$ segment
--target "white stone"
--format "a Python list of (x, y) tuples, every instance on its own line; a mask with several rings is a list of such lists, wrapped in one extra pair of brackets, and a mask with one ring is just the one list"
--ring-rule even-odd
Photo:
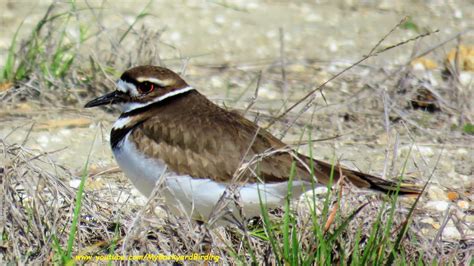
[(442, 212), (443, 211), (447, 210), (448, 206), (449, 208), (449, 203), (445, 201), (437, 200), (435, 201), (430, 201), (426, 203), (425, 207), (428, 209)]
[(224, 86), (224, 85), (221, 78), (220, 78), (216, 76), (212, 76), (210, 80), (211, 86), (215, 88), (220, 88)]
[(461, 238), (461, 234), (460, 233), (457, 229), (456, 227), (445, 227), (443, 231), (443, 237), (448, 238), (455, 239), (459, 239)]
[(421, 219), (420, 223), (421, 221), (421, 223), (430, 224), (430, 225), (435, 223), (434, 219), (430, 217), (426, 217), (426, 218)]
[(425, 156), (432, 157), (434, 154), (433, 149), (431, 147), (427, 147), (422, 146), (418, 147), (418, 149), (419, 153)]
[(462, 200), (457, 202), (457, 206), (462, 209), (465, 210), (469, 209), (469, 203), (466, 201)]
[(463, 17), (463, 14), (461, 10), (457, 9), (453, 12), (455, 13), (453, 14), (455, 18), (460, 19), (464, 18)]
[(76, 189), (79, 188), (81, 181), (80, 179), (74, 179), (69, 181), (69, 186)]
[(60, 130), (59, 131), (58, 133), (63, 136), (67, 136), (71, 135), (71, 130), (69, 129), (64, 128)]
[(274, 90), (269, 89), (268, 87), (262, 86), (259, 89), (259, 95), (260, 95), (265, 98), (270, 99), (275, 99), (279, 98), (279, 94)]
[(174, 31), (176, 32), (172, 32), (170, 35), (170, 40), (175, 41), (173, 42), (177, 42), (181, 40), (182, 36), (180, 32)]
[(444, 201), (448, 200), (448, 198), (445, 192), (440, 188), (436, 186), (430, 186), (428, 189), (428, 195), (430, 199), (436, 200), (440, 200)]
[(226, 18), (222, 15), (217, 15), (214, 20), (216, 24), (224, 24), (226, 22)]
[(37, 140), (39, 144), (43, 147), (46, 147), (48, 145), (49, 141), (49, 137), (46, 135), (42, 135), (38, 137)]
[(474, 74), (471, 72), (465, 71), (461, 71), (461, 73), (459, 75), (459, 80), (461, 84), (462, 85), (466, 87), (467, 87), (473, 84), (474, 82)]

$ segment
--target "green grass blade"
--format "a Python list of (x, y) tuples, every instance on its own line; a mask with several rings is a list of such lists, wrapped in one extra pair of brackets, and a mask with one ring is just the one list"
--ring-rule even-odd
[(277, 238), (273, 231), (273, 227), (268, 214), (268, 210), (265, 203), (263, 202), (261, 193), (258, 185), (257, 184), (257, 189), (258, 193), (260, 208), (263, 221), (264, 230), (265, 230), (268, 236), (273, 251), (278, 265), (281, 265), (282, 256), (282, 252), (279, 249), (277, 241), (276, 243)]
[(153, 1), (151, 0), (150, 0), (144, 8), (137, 16), (130, 26), (127, 29), (124, 34), (123, 33), (119, 40), (119, 44), (121, 43), (133, 28), (136, 23), (141, 19), (147, 16), (152, 15), (150, 14), (145, 12), (150, 6)]
[(97, 135), (95, 135), (94, 139), (90, 148), (89, 153), (85, 162), (80, 184), (76, 193), (76, 202), (74, 210), (71, 228), (68, 239), (67, 245), (66, 256), (69, 261), (72, 257), (72, 250), (75, 238), (77, 227), (79, 221), (80, 211), (82, 204), (83, 195), (85, 184), (88, 174), (88, 169), (89, 163), (93, 148)]

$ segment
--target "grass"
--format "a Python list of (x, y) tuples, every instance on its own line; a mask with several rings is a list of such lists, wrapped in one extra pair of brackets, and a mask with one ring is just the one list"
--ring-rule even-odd
[[(339, 264), (343, 265), (390, 264), (431, 264), (446, 261), (454, 264), (466, 262), (469, 250), (449, 242), (441, 247), (425, 248), (427, 241), (419, 232), (420, 223), (416, 220), (419, 198), (409, 207), (396, 195), (382, 199), (338, 186), (322, 196), (313, 194), (304, 198), (307, 207), (303, 208), (291, 200), (292, 181), (295, 177), (294, 165), (291, 169), (288, 196), (282, 208), (274, 213), (261, 204), (262, 216), (256, 225), (245, 228), (204, 228), (205, 239), (198, 231), (196, 223), (177, 217), (166, 211), (164, 216), (157, 216), (153, 211), (159, 202), (150, 201), (150, 206), (141, 207), (139, 217), (129, 203), (117, 203), (118, 194), (125, 193), (130, 187), (89, 192), (85, 187), (89, 157), (86, 161), (79, 188), (73, 191), (68, 185), (68, 181), (77, 177), (42, 150), (31, 150), (24, 145), (7, 143), (7, 137), (1, 139), (1, 156), (7, 164), (0, 164), (1, 173), (0, 204), (8, 220), (0, 226), (0, 249), (5, 252), (4, 260), (9, 263), (28, 264), (42, 263), (75, 264), (74, 256), (79, 254), (96, 255), (128, 254), (126, 255), (205, 253), (201, 247), (207, 238), (211, 253), (221, 256), (222, 264), (261, 264), (266, 262), (281, 265), (322, 265)], [(121, 54), (129, 55), (137, 47), (123, 41), (130, 37), (143, 41), (142, 46), (150, 45), (153, 41), (142, 36), (150, 33), (136, 29), (142, 19), (151, 15), (148, 11), (150, 1), (124, 30), (113, 35), (118, 37), (105, 48), (113, 53), (85, 56), (80, 49), (93, 40), (103, 41), (92, 25), (78, 19), (76, 15), (90, 12), (85, 8), (78, 8), (76, 2), (72, 1), (63, 6), (52, 4), (30, 33), (20, 41), (24, 23), (20, 24), (13, 37), (0, 75), (0, 83), (12, 82), (24, 90), (31, 89), (23, 84), (30, 84), (43, 95), (35, 99), (50, 104), (70, 92), (67, 88), (86, 87), (98, 90), (85, 90), (74, 96), (77, 102), (108, 89), (105, 83), (127, 66), (143, 62), (142, 58), (151, 58), (145, 49), (129, 59), (124, 59)], [(245, 77), (250, 82), (236, 93), (230, 91), (232, 83), (227, 84), (227, 95), (236, 94), (236, 98), (225, 102), (232, 104), (242, 100), (256, 87), (251, 106), (257, 99), (260, 80), (279, 80), (280, 67), (269, 68), (268, 73), (243, 73), (223, 68), (219, 70), (234, 78)], [(314, 143), (311, 132), (325, 130), (334, 124), (321, 118), (316, 125), (308, 131), (308, 143)], [(427, 123), (410, 127), (413, 131), (433, 125), (434, 114), (422, 114)], [(12, 90), (2, 94), (3, 99), (22, 101), (20, 97)], [(376, 126), (377, 122), (366, 116), (360, 120), (366, 125)], [(399, 169), (403, 177), (410, 158), (409, 154)], [(472, 135), (472, 122), (465, 122), (464, 133)], [(288, 81), (294, 81), (311, 83), (294, 77), (286, 70)], [(309, 145), (309, 157), (315, 156), (313, 145)], [(71, 26), (77, 30), (75, 37), (68, 33)], [(61, 92), (45, 93), (51, 89), (65, 88)], [(404, 105), (394, 99), (393, 109)], [(408, 124), (417, 122), (411, 118), (402, 117)], [(122, 176), (113, 176), (107, 180), (112, 183)], [(339, 125), (346, 133), (352, 128)], [(336, 117), (345, 112), (337, 109)], [(308, 165), (314, 175), (314, 164)], [(295, 123), (297, 118), (289, 116)]]
[[(35, 26), (22, 45), (20, 53), (17, 52), (18, 42), (17, 37), (23, 24), (21, 23), (14, 35), (8, 51), (7, 60), (2, 70), (2, 74), (0, 81), (18, 81), (26, 79), (35, 69), (39, 69), (44, 77), (61, 78), (67, 75), (77, 55), (77, 45), (81, 45), (87, 39), (85, 27), (80, 27), (80, 33), (77, 40), (73, 40), (66, 34), (66, 30), (73, 15), (75, 10), (74, 1), (70, 1), (70, 10), (56, 14), (52, 14), (55, 8), (55, 3), (51, 4), (43, 17)], [(49, 32), (44, 28), (51, 25), (58, 29), (53, 33)]]

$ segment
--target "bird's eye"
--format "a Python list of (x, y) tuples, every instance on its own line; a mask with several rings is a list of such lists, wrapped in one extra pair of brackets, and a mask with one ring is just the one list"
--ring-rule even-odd
[(154, 90), (155, 86), (153, 83), (149, 82), (143, 82), (139, 84), (138, 89), (140, 93), (144, 94), (152, 92)]

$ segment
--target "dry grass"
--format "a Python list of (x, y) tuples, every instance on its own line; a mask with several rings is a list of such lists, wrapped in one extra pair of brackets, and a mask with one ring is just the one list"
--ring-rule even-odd
[[(261, 224), (253, 225), (246, 232), (232, 226), (212, 228), (178, 217), (167, 211), (159, 195), (159, 189), (155, 189), (155, 194), (144, 207), (137, 210), (130, 209), (126, 204), (111, 200), (120, 191), (109, 191), (105, 189), (100, 191), (88, 191), (84, 197), (73, 254), (94, 256), (112, 254), (133, 255), (156, 254), (212, 254), (220, 257), (220, 263), (229, 263), (257, 261), (276, 261), (268, 240), (263, 237)], [(57, 261), (57, 245), (65, 247), (68, 239), (75, 197), (75, 191), (67, 184), (72, 175), (68, 170), (49, 159), (50, 154), (29, 150), (19, 145), (10, 145), (2, 143), (2, 158), (6, 159), (1, 178), (1, 202), (2, 216), (0, 230), (3, 238), (1, 247), (4, 255), (3, 260), (20, 263), (39, 263)], [(375, 195), (370, 196), (346, 189), (339, 200), (342, 212), (338, 212), (336, 220), (329, 231), (333, 232), (342, 222), (355, 207), (369, 203), (350, 223), (335, 243), (332, 262), (345, 261), (354, 248), (358, 248), (362, 251), (373, 233), (373, 228), (379, 217), (382, 230), (391, 212), (390, 206)], [(434, 248), (430, 240), (420, 234), (420, 223), (415, 219), (424, 210), (416, 209), (414, 222), (411, 226), (404, 242), (402, 251), (408, 261), (432, 261), (458, 263), (466, 261), (472, 249), (467, 242), (438, 241)], [(300, 206), (297, 210), (296, 227), (301, 250), (312, 250), (316, 241), (312, 225), (311, 212), (305, 207)], [(407, 212), (406, 204), (397, 206), (389, 235), (395, 237), (405, 220)], [(278, 212), (272, 219), (278, 224), (282, 214)], [(165, 211), (154, 212), (157, 207)], [(275, 236), (281, 239), (282, 231)], [(330, 201), (337, 201), (337, 197), (333, 197)], [(250, 251), (255, 255), (252, 259)], [(341, 249), (347, 253), (341, 254)]]
[[(159, 196), (159, 188), (144, 207), (138, 210), (131, 209), (121, 203), (109, 199), (121, 193), (117, 187), (117, 191), (89, 191), (85, 194), (73, 255), (96, 255), (119, 254), (126, 255), (163, 254), (211, 254), (220, 256), (221, 263), (249, 262), (253, 260), (270, 262), (275, 260), (269, 241), (262, 238), (261, 225), (252, 225), (252, 229), (244, 232), (235, 227), (220, 227), (209, 229), (207, 226), (178, 217), (166, 211)], [(57, 261), (56, 238), (60, 246), (66, 246), (74, 206), (75, 192), (66, 182), (72, 177), (69, 172), (49, 159), (49, 154), (32, 151), (18, 145), (9, 145), (2, 143), (2, 157), (6, 162), (1, 176), (2, 214), (2, 247), (4, 255), (3, 260), (20, 263), (39, 263)], [(373, 233), (373, 227), (380, 215), (381, 225), (386, 224), (391, 209), (389, 205), (375, 195), (365, 195), (355, 191), (345, 190), (340, 201), (342, 210), (346, 213), (365, 203), (369, 203), (350, 223), (342, 235), (338, 238), (331, 262), (344, 261), (356, 246), (362, 250)], [(467, 243), (457, 243), (445, 241), (433, 248), (430, 241), (420, 234), (420, 224), (416, 221), (410, 228), (402, 249), (408, 261), (431, 261), (459, 263), (466, 260), (470, 250)], [(300, 240), (301, 250), (311, 250), (314, 246), (314, 233), (312, 229), (311, 212), (305, 207), (299, 207), (296, 218), (297, 236)], [(398, 206), (396, 212), (389, 236), (395, 236), (405, 220), (407, 212), (406, 207)], [(338, 211), (336, 221), (328, 232), (333, 232), (346, 216)], [(159, 206), (164, 210), (158, 217), (154, 209)], [(282, 214), (277, 213), (273, 220), (278, 224)], [(350, 253), (340, 254), (341, 249)], [(422, 209), (417, 209), (416, 213), (423, 213)], [(255, 257), (250, 257), (251, 250)], [(329, 201), (337, 200), (337, 196)]]

